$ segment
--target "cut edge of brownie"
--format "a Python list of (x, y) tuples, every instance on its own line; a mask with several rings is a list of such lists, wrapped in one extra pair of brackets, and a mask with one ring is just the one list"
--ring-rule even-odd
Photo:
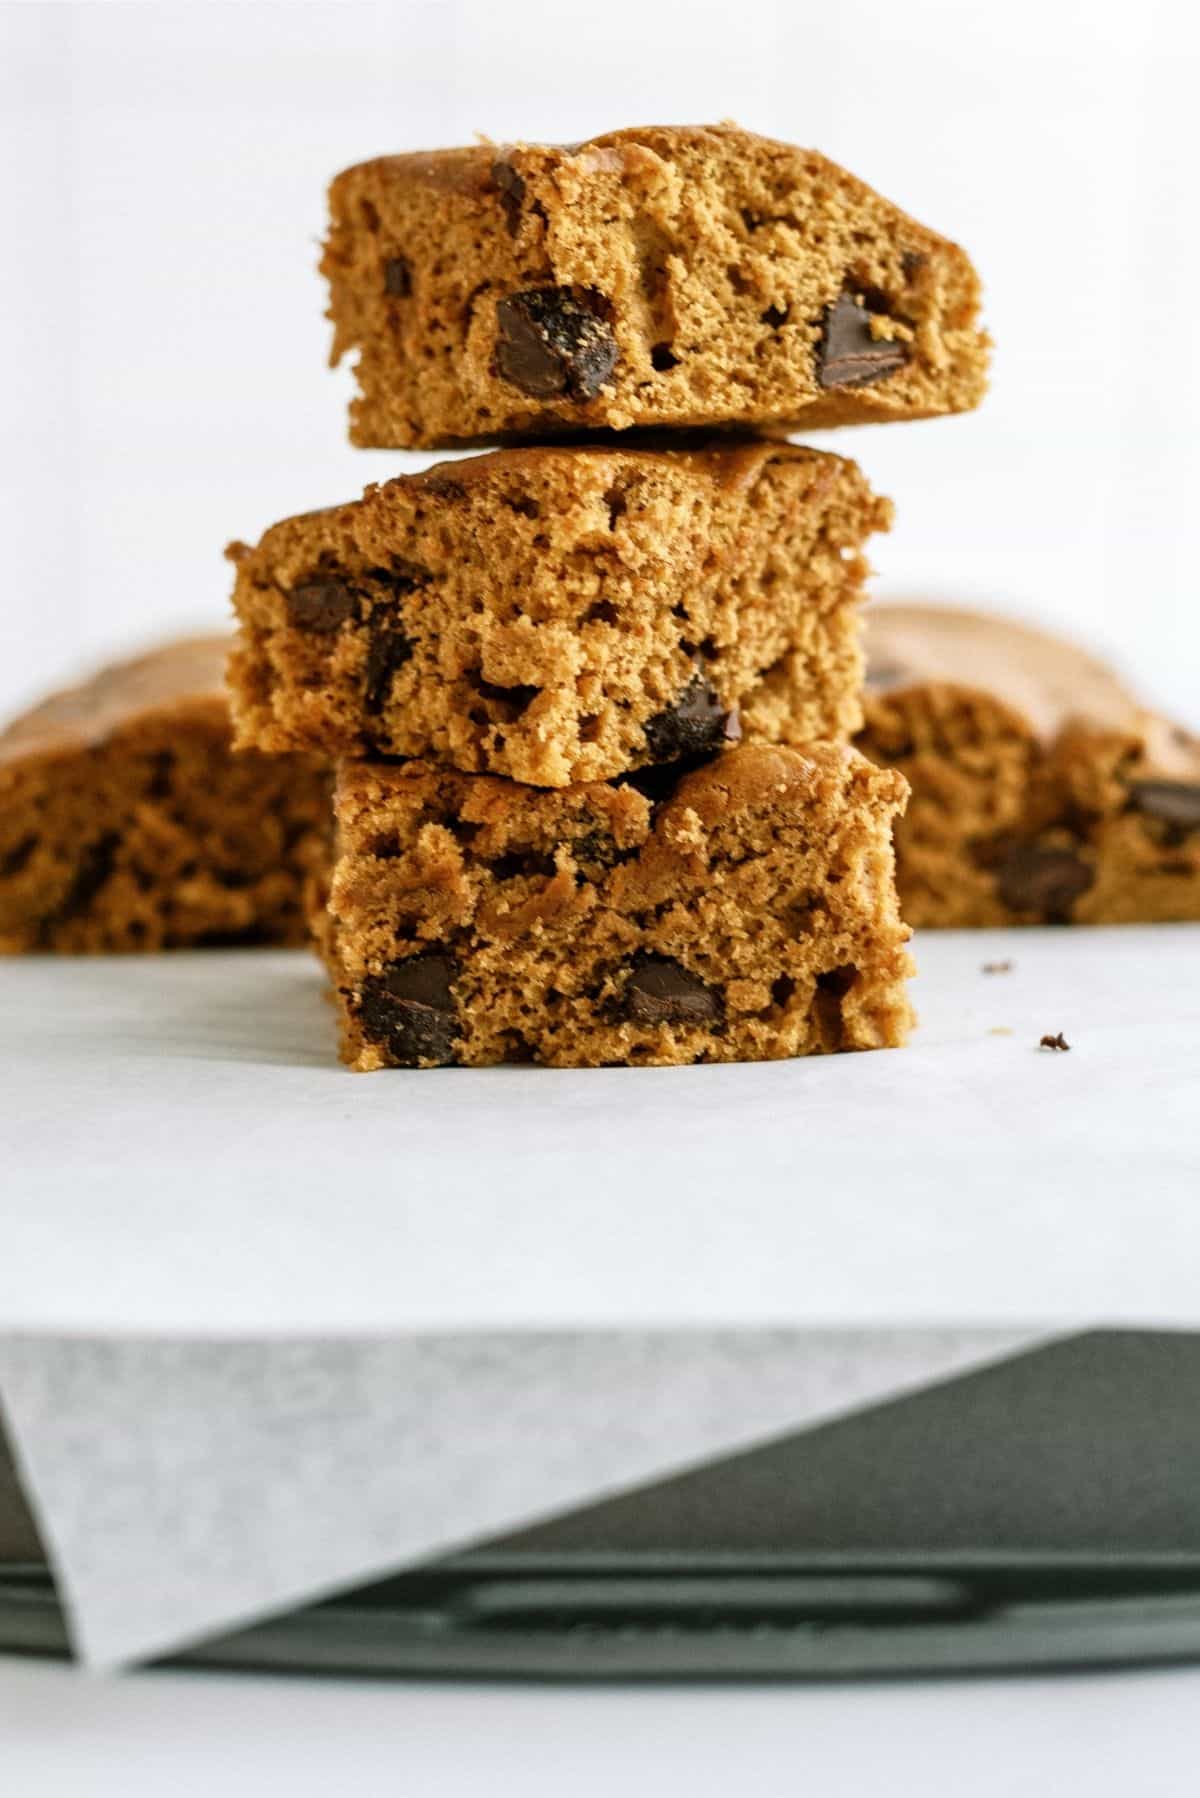
[(255, 549), (232, 545), (239, 631), (228, 671), (239, 745), (269, 751), (304, 750), (337, 757), (424, 756), (542, 786), (562, 787), (678, 757), (687, 748), (711, 750), (738, 734), (738, 707), (753, 701), (756, 733), (773, 740), (790, 730), (807, 741), (844, 736), (860, 722), (861, 653), (855, 612), (868, 572), (862, 546), (873, 531), (890, 528), (891, 504), (872, 494), (854, 463), (769, 439), (674, 452), (607, 446), (502, 450), (369, 488), (361, 501), (274, 525)]
[(806, 751), (758, 746), (730, 749), (682, 776), (674, 792), (654, 803), (630, 785), (600, 783), (563, 792), (537, 792), (488, 776), (465, 776), (424, 764), (342, 763), (337, 784), (338, 846), (328, 915), (316, 921), (340, 1008), (343, 1059), (356, 1070), (534, 1061), (556, 1066), (625, 1066), (764, 1059), (901, 1044), (912, 1020), (903, 984), (911, 970), (892, 882), (891, 817), (904, 804), (904, 781), (835, 745)]

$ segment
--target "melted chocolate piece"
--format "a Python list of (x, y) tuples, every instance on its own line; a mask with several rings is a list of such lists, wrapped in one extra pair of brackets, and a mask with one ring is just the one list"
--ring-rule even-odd
[(1014, 911), (1039, 912), (1052, 921), (1060, 921), (1068, 916), (1073, 903), (1094, 884), (1094, 871), (1072, 851), (1018, 842), (1010, 848), (996, 871), (996, 889), (1004, 904)]
[(400, 627), (380, 627), (372, 633), (369, 643), (365, 669), (364, 710), (373, 715), (380, 713), (389, 694), (393, 676), (401, 666), (411, 658), (414, 646), (412, 641)]
[(459, 1028), (451, 988), (455, 967), (449, 956), (429, 951), (394, 963), (383, 975), (369, 977), (363, 981), (359, 1004), (359, 1023), (365, 1037), (384, 1049), (397, 1065), (414, 1066), (423, 1062), (446, 1066), (453, 1062), (453, 1044)]
[(601, 315), (603, 303), (599, 296), (578, 298), (571, 288), (555, 287), (518, 292), (497, 301), (498, 338), (495, 363), (500, 377), (529, 395), (543, 400), (563, 396), (579, 401), (592, 400), (610, 378), (620, 356), (615, 338)]
[(8, 878), (19, 874), (29, 862), (37, 845), (38, 838), (33, 834), (29, 834), (22, 838), (0, 858), (0, 878)]
[(412, 290), (412, 268), (406, 257), (399, 256), (388, 259), (384, 266), (384, 283), (386, 296), (394, 298), (408, 298)]
[(624, 1008), (628, 1016), (636, 1021), (650, 1023), (675, 1022), (708, 1023), (719, 1017), (721, 1007), (720, 994), (672, 958), (648, 957), (631, 972), (625, 988)]
[(321, 634), (332, 634), (356, 615), (358, 596), (353, 586), (341, 579), (320, 577), (302, 583), (285, 594), (285, 606), (288, 625), (293, 628)]
[(493, 163), (491, 171), (492, 180), (498, 191), (508, 230), (514, 237), (519, 229), (521, 208), (525, 197), (525, 181), (511, 164), (501, 158)]
[(871, 312), (844, 292), (824, 315), (822, 335), (817, 349), (816, 378), (822, 388), (866, 385), (883, 379), (908, 360), (908, 347), (900, 341), (873, 338), (870, 327)]
[(571, 852), (577, 864), (594, 864), (606, 869), (635, 858), (638, 852), (636, 848), (621, 849), (610, 834), (598, 827), (594, 827), (570, 844)]
[(1132, 782), (1130, 786), (1130, 797), (1133, 808), (1144, 815), (1185, 831), (1200, 828), (1200, 784), (1173, 780), (1151, 779)]
[(43, 926), (69, 920), (84, 914), (114, 871), (117, 851), (120, 845), (120, 835), (109, 831), (83, 850), (70, 884), (62, 899), (43, 922)]
[(466, 498), (466, 490), (462, 482), (442, 474), (432, 472), (425, 478), (425, 487), (428, 492), (444, 500), (458, 501)]
[(398, 555), (393, 557), (387, 567), (369, 569), (367, 578), (398, 594), (407, 594), (427, 584), (432, 578), (430, 570), (422, 565)]
[(646, 744), (654, 763), (661, 763), (706, 756), (719, 750), (726, 741), (736, 741), (741, 735), (740, 715), (737, 708), (726, 710), (712, 685), (704, 675), (696, 672), (673, 705), (650, 718), (645, 727)]

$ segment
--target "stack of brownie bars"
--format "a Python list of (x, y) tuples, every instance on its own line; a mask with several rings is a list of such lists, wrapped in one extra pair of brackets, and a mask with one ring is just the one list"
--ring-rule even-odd
[(784, 441), (786, 428), (924, 417), (974, 406), (983, 391), (987, 344), (977, 327), (978, 284), (967, 257), (821, 157), (723, 127), (625, 131), (572, 148), (482, 148), (378, 159), (335, 180), (326, 257), (338, 353), (359, 352), (353, 441), (375, 447), (509, 446), (371, 486), (360, 501), (281, 522), (254, 548), (233, 546), (239, 635), (229, 672), (238, 744), (261, 753), (316, 753), (335, 764), (336, 849), (314, 924), (339, 998), (344, 1058), (355, 1068), (532, 1061), (554, 1065), (658, 1064), (770, 1058), (899, 1044), (908, 1026), (906, 937), (893, 884), (892, 822), (906, 795), (904, 779), (846, 747), (861, 722), (863, 543), (891, 518), (853, 463)]
[[(893, 890), (892, 820), (903, 917), (920, 926), (1200, 918), (1200, 744), (1139, 706), (1108, 671), (1077, 650), (1007, 622), (930, 607), (871, 607), (864, 688), (859, 625), (867, 538), (891, 518), (852, 462), (786, 442), (787, 430), (933, 416), (974, 407), (983, 392), (988, 344), (977, 326), (978, 282), (965, 255), (817, 155), (722, 127), (625, 131), (571, 148), (482, 148), (380, 159), (336, 179), (326, 257), (338, 354), (358, 352), (353, 441), (380, 448), (508, 446), (371, 486), (362, 500), (277, 524), (255, 549), (234, 546), (239, 634), (229, 672), (238, 750), (232, 746), (222, 640), (174, 645), (46, 702), (0, 737), (0, 951), (85, 951), (304, 940), (306, 909), (339, 994), (345, 1058), (355, 1067), (533, 1060), (559, 1065), (767, 1058), (899, 1043), (908, 1024), (906, 935)], [(336, 845), (329, 853), (327, 783), (335, 767)]]

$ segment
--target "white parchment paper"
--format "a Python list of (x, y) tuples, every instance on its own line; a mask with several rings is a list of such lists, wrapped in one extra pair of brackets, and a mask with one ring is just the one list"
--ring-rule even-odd
[(1019, 1332), (762, 1332), (618, 1332), (437, 1334), (380, 1339), (229, 1341), (33, 1337), (0, 1339), (0, 1385), (22, 1472), (69, 1607), (76, 1649), (94, 1667), (140, 1659), (761, 1439), (1024, 1347)]
[[(1200, 927), (933, 934), (917, 940), (919, 1030), (906, 1050), (750, 1066), (564, 1072), (524, 1067), (350, 1075), (333, 1060), (333, 1019), (312, 960), (302, 953), (0, 962), (0, 1327), (249, 1333), (411, 1328), (875, 1322), (1181, 1321), (1200, 1315)], [(1038, 1050), (1040, 1035), (1063, 1030), (1068, 1054)]]
[[(0, 1388), (83, 1652), (97, 1665), (141, 1657), (928, 1378), (1054, 1328), (1106, 1323), (1196, 1324), (1200, 1296), (1200, 930), (1177, 928), (935, 935), (918, 942), (920, 1031), (907, 1051), (745, 1067), (567, 1073), (526, 1068), (353, 1076), (338, 1068), (319, 976), (305, 954), (222, 954), (0, 964)], [(1039, 1051), (1039, 1036), (1062, 1030), (1070, 1053)]]

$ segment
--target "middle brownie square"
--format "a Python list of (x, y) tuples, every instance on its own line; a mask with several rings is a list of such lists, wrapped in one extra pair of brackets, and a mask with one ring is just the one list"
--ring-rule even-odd
[(254, 548), (233, 545), (239, 634), (229, 673), (239, 746), (269, 751), (314, 750), (338, 758), (423, 757), (551, 789), (708, 754), (742, 734), (764, 742), (843, 739), (861, 724), (862, 665), (857, 604), (868, 569), (861, 548), (870, 533), (890, 527), (891, 504), (873, 494), (854, 462), (787, 443), (756, 440), (674, 449), (558, 445), (496, 451), (369, 487), (361, 500), (283, 521)]

